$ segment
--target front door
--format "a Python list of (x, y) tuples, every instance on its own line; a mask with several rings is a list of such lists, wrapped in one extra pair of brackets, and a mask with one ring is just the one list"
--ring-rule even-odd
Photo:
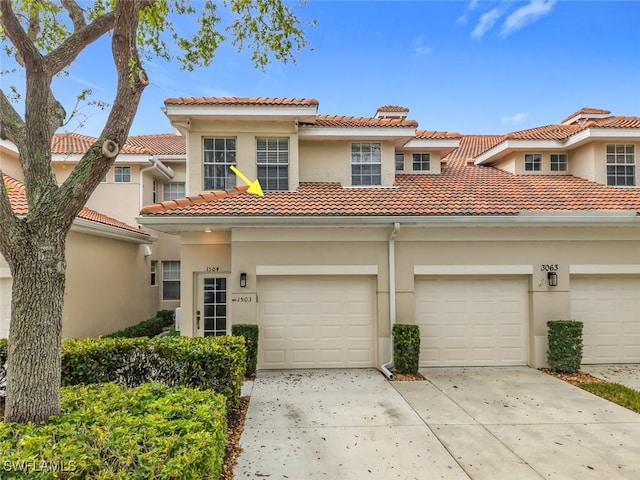
[(198, 336), (219, 336), (227, 334), (228, 319), (227, 314), (227, 277), (204, 275), (200, 277), (199, 286), (199, 299), (196, 314), (196, 327)]

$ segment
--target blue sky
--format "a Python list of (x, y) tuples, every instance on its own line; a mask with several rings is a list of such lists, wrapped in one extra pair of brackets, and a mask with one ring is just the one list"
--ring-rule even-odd
[[(177, 66), (158, 59), (146, 65), (152, 83), (145, 91), (131, 135), (172, 131), (160, 109), (165, 98), (179, 96), (273, 96), (317, 98), (320, 102), (319, 113), (372, 116), (378, 106), (392, 104), (410, 107), (410, 117), (418, 121), (421, 129), (456, 131), (462, 133), (502, 133), (557, 122), (583, 106), (608, 109), (617, 114), (640, 116), (640, 1), (601, 1), (597, 2), (541, 0), (511, 1), (312, 1), (295, 9), (302, 17), (316, 20), (318, 25), (306, 29), (311, 48), (298, 53), (296, 65), (271, 64), (264, 73), (253, 68), (246, 54), (238, 54), (229, 45), (221, 48), (212, 66), (192, 72), (180, 72)], [(114, 78), (107, 39), (82, 55), (70, 70), (70, 76), (57, 81), (61, 98), (71, 99), (80, 88), (93, 87), (95, 97), (110, 102)], [(83, 129), (67, 128), (87, 135), (98, 135), (106, 114), (94, 114)]]

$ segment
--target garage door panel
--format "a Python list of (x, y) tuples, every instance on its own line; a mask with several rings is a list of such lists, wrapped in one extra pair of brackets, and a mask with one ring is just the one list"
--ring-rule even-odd
[[(315, 368), (370, 367), (375, 365), (374, 334), (375, 321), (374, 298), (375, 292), (372, 278), (356, 276), (338, 277), (260, 277), (259, 282), (259, 318), (260, 332), (276, 328), (284, 336), (280, 339), (261, 334), (259, 345), (259, 368)], [(271, 354), (274, 349), (278, 354)]]
[(614, 363), (640, 363), (640, 278), (636, 277), (591, 275), (593, 276), (571, 277), (571, 310), (573, 319), (583, 322), (583, 364)]
[(421, 366), (468, 366), (521, 365), (526, 364), (526, 344), (528, 311), (526, 278), (522, 277), (459, 277), (417, 278), (415, 290), (416, 302), (416, 321), (421, 327)]

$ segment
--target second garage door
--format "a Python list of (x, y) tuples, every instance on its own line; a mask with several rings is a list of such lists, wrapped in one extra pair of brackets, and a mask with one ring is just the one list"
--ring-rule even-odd
[(640, 277), (608, 276), (571, 277), (571, 309), (573, 319), (583, 322), (583, 364), (614, 363), (640, 363)]
[(363, 276), (277, 276), (273, 277), (260, 277), (258, 281), (258, 311), (260, 331), (258, 369), (369, 367), (375, 366), (375, 278)]
[(502, 366), (523, 365), (527, 364), (527, 331), (528, 307), (527, 280), (523, 277), (498, 277), (479, 276), (475, 277), (435, 277), (417, 278), (415, 286), (416, 308), (416, 321), (421, 331), (420, 365), (425, 367), (434, 366)]

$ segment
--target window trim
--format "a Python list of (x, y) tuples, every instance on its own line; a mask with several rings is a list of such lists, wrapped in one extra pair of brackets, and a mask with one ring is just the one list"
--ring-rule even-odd
[[(162, 201), (169, 201), (174, 200), (180, 198), (185, 198), (186, 194), (185, 182), (166, 182), (162, 184)], [(167, 186), (171, 191), (172, 187), (181, 188), (181, 192), (174, 193), (176, 194), (167, 196)], [(168, 194), (173, 192), (169, 191)]]
[[(181, 262), (173, 260), (171, 261), (162, 261), (162, 273), (161, 271), (162, 279), (162, 301), (180, 301), (181, 275)], [(167, 289), (164, 284), (168, 282), (173, 282), (177, 283), (178, 287), (177, 294), (177, 298), (167, 298), (166, 293)], [(166, 279), (166, 274), (172, 269), (168, 269), (169, 263), (173, 266), (177, 265), (177, 279), (173, 278)], [(176, 273), (175, 271), (171, 271), (171, 273)]]
[[(350, 147), (351, 185), (361, 187), (382, 186), (382, 143), (373, 141), (365, 142), (351, 142)], [(362, 156), (365, 153), (362, 148), (365, 144), (369, 146), (370, 161), (364, 161), (354, 162), (354, 154), (358, 154)], [(354, 166), (363, 166), (367, 165), (371, 167), (372, 172), (368, 174), (362, 172), (357, 174), (354, 173)], [(379, 158), (375, 162), (373, 146), (377, 146), (377, 150), (379, 153)], [(371, 183), (363, 183), (363, 179), (368, 176), (370, 179)], [(374, 183), (372, 178), (377, 176), (379, 177), (379, 183)], [(354, 180), (356, 175), (360, 178), (360, 183), (356, 183)], [(359, 146), (359, 151), (355, 152), (354, 149), (355, 146)], [(378, 173), (373, 172), (374, 167), (377, 167)]]
[[(426, 152), (419, 153), (412, 153), (412, 172), (421, 172), (430, 171), (431, 169), (430, 153)], [(424, 159), (425, 155), (426, 157), (427, 168), (424, 168)], [(416, 168), (417, 163), (421, 168)], [(416, 157), (419, 157), (419, 159), (416, 163)]]
[[(405, 170), (405, 156), (404, 152), (395, 152), (394, 158), (395, 162), (395, 171), (398, 172), (404, 172)], [(402, 158), (402, 162), (401, 167), (403, 168), (398, 168), (398, 158), (401, 154)]]
[[(542, 153), (526, 153), (524, 157), (524, 172), (542, 172)], [(527, 162), (528, 157), (531, 157), (532, 162)], [(528, 168), (529, 165), (532, 168)], [(537, 158), (537, 163), (536, 161)]]
[[(131, 183), (131, 166), (115, 166), (114, 169), (114, 183)], [(120, 181), (118, 172), (120, 169)], [(125, 174), (126, 171), (126, 176)]]
[[(555, 172), (568, 172), (568, 155), (565, 153), (550, 153), (549, 155), (550, 167), (550, 171)], [(565, 159), (562, 161), (556, 161), (554, 166), (554, 156), (560, 158), (558, 157), (562, 157)], [(554, 168), (555, 165), (558, 168)], [(565, 168), (559, 168), (563, 166)]]
[[(637, 161), (635, 145), (627, 143), (614, 143), (605, 145), (606, 186), (623, 187), (635, 187), (637, 184)], [(610, 175), (609, 170), (611, 166), (614, 170), (614, 173)], [(623, 152), (618, 152), (619, 147), (623, 147)], [(632, 174), (626, 173), (627, 169), (631, 169)], [(618, 173), (618, 169), (626, 171), (624, 173)], [(624, 179), (624, 183), (619, 183), (619, 179)], [(610, 184), (610, 179), (615, 180)], [(628, 157), (632, 157), (630, 163)], [(627, 183), (630, 179), (631, 183)], [(610, 148), (613, 150), (611, 153)]]
[[(202, 180), (203, 190), (207, 191), (236, 188), (236, 176), (231, 171), (229, 167), (237, 164), (237, 137), (228, 136), (226, 137), (217, 136), (213, 137), (207, 136), (202, 138)], [(215, 176), (209, 177), (206, 174), (206, 166), (225, 166), (224, 170), (225, 174), (224, 179)], [(215, 146), (216, 140), (224, 140), (224, 149), (218, 151)], [(217, 152), (222, 152), (224, 157), (224, 162), (216, 162), (215, 157)], [(230, 139), (234, 142), (234, 149), (227, 149), (227, 143)], [(207, 140), (212, 140), (212, 150), (205, 147)], [(224, 180), (222, 187), (215, 187), (219, 180)], [(212, 161), (207, 161), (207, 152), (211, 152)], [(226, 156), (233, 152), (232, 161)], [(210, 178), (210, 189), (206, 181)]]
[[(290, 137), (255, 137), (256, 168), (256, 175), (264, 192), (290, 191), (290, 155), (291, 151), (290, 144)], [(269, 187), (269, 174), (268, 176), (269, 167), (276, 167), (276, 181), (278, 188), (274, 189)], [(280, 149), (282, 139), (286, 141), (286, 151)], [(274, 151), (270, 150), (270, 141), (275, 142), (276, 150)], [(282, 153), (286, 153), (286, 162), (279, 161)], [(265, 148), (260, 150), (259, 145), (261, 141), (265, 141)], [(270, 153), (276, 156), (275, 162), (269, 159)], [(265, 161), (260, 161), (260, 153), (264, 153)], [(285, 171), (286, 175), (285, 180), (281, 176), (281, 170)], [(281, 182), (286, 180), (286, 187), (282, 188)], [(267, 175), (261, 174), (261, 169), (265, 169)]]
[(158, 261), (156, 260), (151, 260), (150, 263), (150, 286), (158, 286), (157, 275), (158, 265)]

